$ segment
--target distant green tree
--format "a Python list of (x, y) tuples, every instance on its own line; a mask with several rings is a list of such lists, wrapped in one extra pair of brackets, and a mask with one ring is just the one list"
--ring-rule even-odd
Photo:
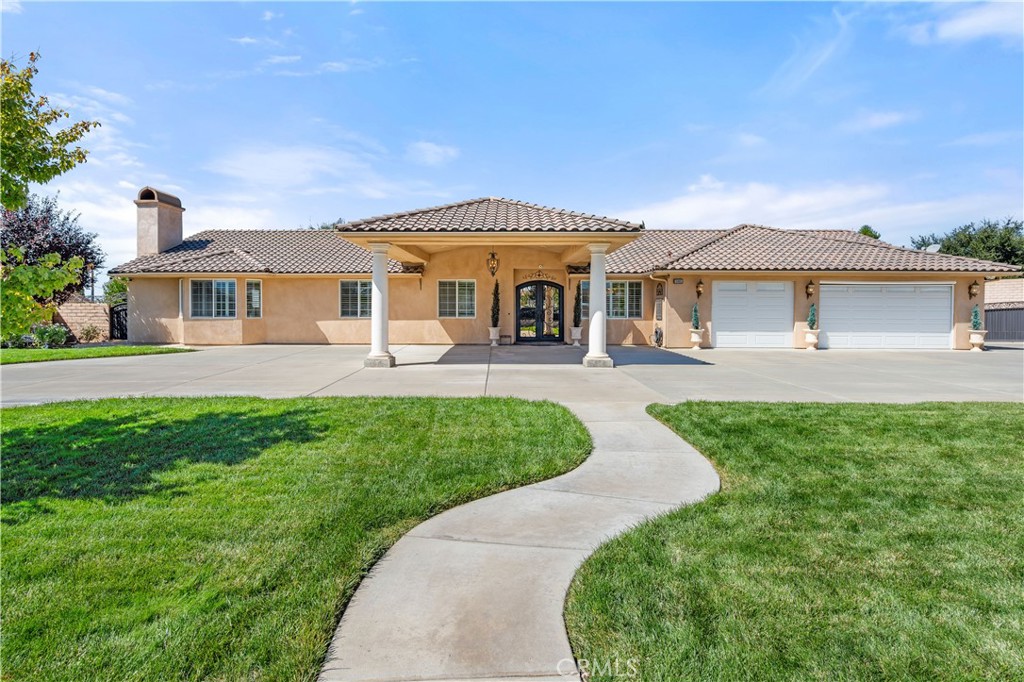
[(937, 243), (941, 253), (1006, 263), (1024, 267), (1024, 221), (1009, 217), (1001, 221), (983, 220), (962, 225), (944, 235), (930, 234), (910, 238), (913, 248), (922, 249)]
[(347, 222), (344, 218), (340, 218), (335, 221), (329, 221), (316, 224), (311, 222), (306, 229), (315, 230), (329, 230), (334, 229), (337, 225), (346, 223)]
[(860, 227), (858, 231), (861, 234), (876, 239), (880, 239), (880, 233), (874, 229), (869, 225), (865, 224)]
[(101, 125), (96, 121), (79, 121), (63, 127), (50, 128), (70, 116), (64, 109), (51, 107), (47, 97), (34, 95), (31, 82), (38, 72), (36, 64), (40, 54), (32, 52), (29, 56), (28, 64), (20, 70), (9, 60), (0, 60), (0, 150), (0, 204), (9, 209), (20, 209), (28, 200), (28, 185), (32, 182), (42, 184), (86, 161), (87, 150), (73, 145), (94, 127)]
[(127, 278), (121, 277), (111, 277), (103, 286), (103, 294), (104, 302), (110, 305), (114, 305), (124, 302), (127, 294), (128, 286), (128, 282)]

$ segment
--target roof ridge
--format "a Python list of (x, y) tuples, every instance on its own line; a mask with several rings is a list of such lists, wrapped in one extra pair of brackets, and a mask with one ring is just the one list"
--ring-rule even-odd
[(477, 203), (489, 202), (498, 202), (515, 206), (552, 212), (576, 217), (589, 218), (623, 226), (644, 228), (643, 223), (636, 223), (626, 220), (538, 204), (503, 197), (487, 196), (423, 208), (378, 215), (352, 221), (338, 225), (342, 231), (347, 227), (354, 227), (369, 223), (397, 218), (408, 217), (430, 212), (444, 210)]
[(678, 256), (674, 257), (670, 261), (662, 263), (657, 269), (665, 269), (698, 251), (724, 238), (741, 230), (753, 226), (745, 224), (741, 224), (734, 227), (726, 229), (717, 234), (712, 236), (696, 245)]

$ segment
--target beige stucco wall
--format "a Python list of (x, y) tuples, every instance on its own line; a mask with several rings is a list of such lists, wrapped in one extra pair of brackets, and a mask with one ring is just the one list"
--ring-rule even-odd
[[(262, 275), (263, 318), (245, 320), (245, 276), (237, 276), (237, 317), (233, 319), (191, 319), (189, 312), (189, 276), (182, 277), (184, 300), (180, 318), (178, 307), (178, 278), (133, 277), (129, 285), (129, 339), (136, 342), (193, 344), (294, 343), (368, 344), (370, 339), (370, 319), (341, 319), (339, 308), (339, 280), (344, 279), (369, 280), (369, 276), (290, 276)], [(487, 248), (465, 247), (433, 254), (422, 275), (393, 275), (390, 279), (390, 339), (392, 344), (487, 344), (492, 287), (497, 280), (501, 291), (501, 336), (515, 336), (515, 290), (518, 285), (541, 278), (564, 286), (565, 343), (570, 343), (569, 332), (575, 286), (585, 276), (568, 276), (558, 253), (535, 248), (504, 246), (496, 250), (501, 263), (495, 279), (486, 269)], [(794, 309), (793, 348), (803, 348), (809, 304), (818, 303), (819, 287), (811, 300), (804, 293), (806, 282), (954, 282), (954, 347), (967, 349), (971, 310), (983, 297), (970, 300), (966, 290), (975, 277), (909, 274), (784, 274), (745, 274), (705, 272), (647, 276), (609, 276), (609, 280), (643, 281), (643, 320), (608, 320), (608, 344), (648, 345), (656, 325), (662, 327), (666, 347), (689, 348), (690, 310), (696, 301), (705, 330), (703, 345), (709, 347), (714, 324), (712, 316), (713, 288), (715, 280), (788, 281), (793, 285)], [(437, 313), (438, 281), (449, 279), (476, 280), (476, 317), (468, 319), (439, 319)], [(661, 322), (654, 321), (657, 285), (664, 285), (665, 303)], [(694, 286), (701, 279), (704, 294), (698, 299)], [(584, 321), (583, 342), (587, 340), (587, 325)]]

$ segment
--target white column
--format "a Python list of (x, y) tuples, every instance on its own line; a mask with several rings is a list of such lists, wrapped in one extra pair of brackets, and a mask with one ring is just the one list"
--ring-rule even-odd
[(605, 244), (590, 244), (588, 247), (591, 253), (589, 295), (589, 310), (590, 320), (588, 336), (588, 351), (583, 361), (584, 367), (614, 367), (613, 362), (606, 352), (606, 252), (610, 245)]
[(367, 367), (395, 367), (395, 360), (389, 351), (388, 330), (389, 326), (388, 289), (388, 250), (391, 244), (383, 243), (371, 243), (372, 259), (371, 334), (371, 347), (370, 352), (363, 365)]

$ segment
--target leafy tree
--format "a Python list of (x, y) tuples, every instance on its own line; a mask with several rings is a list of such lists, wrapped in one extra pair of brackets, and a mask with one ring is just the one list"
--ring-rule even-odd
[(121, 277), (111, 277), (103, 286), (103, 294), (104, 302), (110, 305), (114, 305), (124, 302), (127, 294), (128, 286), (128, 282), (127, 278)]
[(861, 234), (876, 239), (880, 239), (880, 233), (874, 229), (869, 225), (865, 224), (860, 227), (858, 231)]
[(308, 225), (306, 229), (315, 230), (332, 230), (339, 224), (343, 224), (347, 222), (344, 218), (340, 218), (335, 221), (329, 221), (317, 224), (311, 223)]
[(940, 253), (963, 256), (1024, 266), (1024, 222), (1008, 217), (1001, 221), (983, 220), (976, 224), (972, 222), (958, 227), (944, 235), (930, 234), (910, 238), (913, 248), (922, 249), (934, 244), (938, 244)]
[(29, 333), (34, 325), (50, 321), (55, 308), (52, 298), (54, 293), (63, 290), (78, 281), (83, 265), (82, 258), (74, 257), (64, 263), (58, 254), (46, 255), (34, 264), (27, 263), (23, 252), (15, 246), (9, 249), (0, 249), (0, 268), (2, 275), (0, 286), (0, 339), (6, 342)]
[[(92, 263), (95, 268), (102, 267), (106, 256), (96, 242), (97, 235), (83, 230), (78, 224), (79, 214), (59, 209), (56, 198), (29, 195), (26, 205), (16, 210), (3, 209), (0, 231), (0, 248), (17, 247), (23, 253), (26, 264), (36, 264), (49, 254), (57, 254), (64, 263), (77, 256), (86, 264)], [(56, 292), (56, 303), (63, 303), (77, 288), (70, 284), (65, 290)]]
[(70, 116), (66, 111), (51, 106), (47, 97), (34, 95), (31, 82), (38, 72), (36, 64), (40, 54), (34, 52), (29, 55), (28, 65), (20, 70), (9, 60), (0, 60), (0, 75), (2, 82), (0, 89), (0, 147), (4, 151), (0, 160), (0, 204), (7, 208), (14, 209), (24, 206), (28, 200), (28, 186), (30, 182), (44, 183), (86, 161), (87, 150), (73, 145), (95, 126), (101, 125), (96, 121), (80, 121), (64, 127), (54, 126)]

